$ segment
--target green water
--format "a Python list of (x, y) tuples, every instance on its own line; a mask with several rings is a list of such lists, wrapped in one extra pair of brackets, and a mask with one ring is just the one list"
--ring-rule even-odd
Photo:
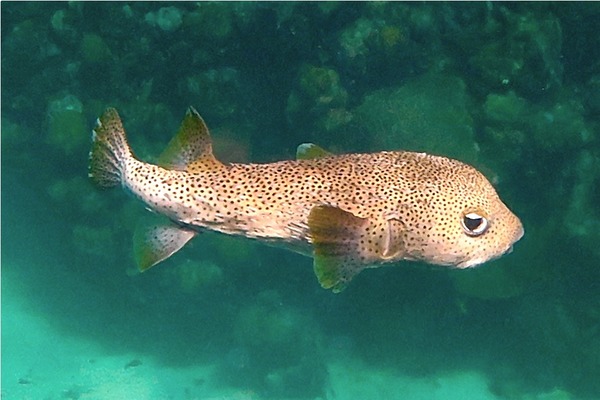
[[(600, 399), (600, 98), (600, 6), (596, 3), (48, 3), (1, 2), (2, 399), (553, 399)], [(100, 191), (87, 180), (87, 160), (93, 123), (108, 105), (118, 108), (137, 155), (154, 162), (192, 104), (211, 128), (216, 156), (223, 161), (262, 162), (293, 158), (297, 144), (313, 141), (336, 153), (405, 149), (451, 156), (471, 163), (487, 175), (510, 208), (522, 219), (526, 233), (510, 255), (470, 271), (453, 271), (411, 263), (362, 272), (343, 293), (334, 294), (319, 287), (309, 258), (237, 238), (204, 232), (166, 262), (141, 275), (135, 271), (130, 238), (145, 208), (120, 190)]]

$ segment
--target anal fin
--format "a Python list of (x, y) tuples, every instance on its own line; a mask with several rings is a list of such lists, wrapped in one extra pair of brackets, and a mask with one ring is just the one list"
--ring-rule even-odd
[(134, 234), (134, 253), (137, 265), (140, 271), (144, 271), (166, 259), (178, 251), (190, 240), (196, 235), (195, 231), (181, 227), (171, 223), (138, 226)]
[(336, 293), (340, 292), (346, 287), (353, 277), (366, 267), (365, 261), (361, 256), (361, 239), (364, 235), (367, 220), (356, 216), (337, 207), (322, 205), (312, 208), (308, 217), (308, 225), (313, 247), (314, 271), (322, 287), (326, 289), (331, 289)]

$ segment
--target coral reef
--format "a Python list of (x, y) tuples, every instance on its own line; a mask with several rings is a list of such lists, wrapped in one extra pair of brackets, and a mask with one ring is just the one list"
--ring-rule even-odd
[(156, 12), (150, 12), (145, 15), (144, 20), (152, 26), (158, 26), (162, 31), (169, 32), (175, 31), (180, 28), (183, 22), (183, 14), (180, 9), (174, 6), (167, 7), (162, 7)]
[(435, 73), (430, 73), (411, 80), (399, 88), (384, 89), (372, 92), (365, 96), (364, 101), (355, 111), (355, 120), (359, 125), (360, 131), (367, 132), (372, 139), (374, 147), (380, 149), (402, 149), (440, 154), (461, 159), (468, 162), (477, 161), (477, 148), (475, 142), (472, 116), (469, 110), (470, 99), (463, 80), (454, 76)]
[(345, 109), (349, 95), (340, 82), (339, 74), (333, 69), (306, 64), (300, 67), (297, 82), (297, 87), (291, 91), (287, 101), (286, 114), (291, 124), (298, 127), (302, 126), (311, 129), (326, 133), (335, 132), (351, 121), (352, 115)]
[[(485, 370), (499, 396), (526, 398), (598, 397), (600, 368), (598, 332), (600, 195), (600, 45), (598, 4), (569, 3), (407, 3), (385, 2), (327, 3), (110, 3), (94, 2), (38, 3), (2, 2), (2, 174), (3, 229), (30, 244), (35, 233), (41, 232), (30, 252), (45, 260), (56, 251), (65, 257), (41, 271), (15, 271), (25, 287), (45, 287), (39, 277), (74, 276), (59, 292), (78, 292), (81, 280), (93, 282), (97, 297), (111, 300), (104, 309), (95, 301), (93, 319), (83, 305), (70, 314), (72, 299), (48, 301), (43, 291), (31, 290), (29, 300), (47, 312), (47, 317), (73, 335), (73, 324), (86, 320), (89, 335), (106, 346), (150, 352), (159, 362), (179, 364), (218, 362), (222, 380), (272, 398), (322, 397), (328, 381), (323, 343), (342, 343), (337, 347), (378, 367), (389, 364), (407, 374), (432, 376), (452, 368)], [(90, 131), (103, 108), (115, 105), (123, 116), (136, 156), (153, 162), (176, 131), (187, 106), (196, 106), (211, 128), (216, 153), (226, 162), (292, 159), (296, 145), (311, 140), (335, 152), (402, 149), (435, 153), (473, 163), (492, 179), (502, 197), (522, 219), (527, 233), (511, 255), (472, 271), (435, 272), (402, 264), (397, 268), (371, 271), (341, 296), (332, 297), (318, 289), (308, 259), (221, 236), (200, 235), (172, 265), (134, 276), (130, 236), (144, 209), (117, 193), (99, 195), (85, 179)], [(56, 237), (61, 249), (45, 248), (49, 236)], [(19, 250), (14, 246), (2, 246), (3, 258)], [(32, 198), (43, 206), (30, 208)]]
[(112, 54), (109, 47), (106, 43), (99, 35), (95, 34), (85, 34), (81, 42), (81, 51), (84, 61), (93, 63), (104, 62), (108, 61), (112, 59)]
[(222, 121), (233, 118), (239, 113), (239, 99), (242, 98), (242, 88), (240, 82), (239, 72), (233, 68), (221, 68), (204, 71), (187, 77), (185, 81), (185, 87), (181, 90), (195, 100), (196, 107), (207, 117)]
[(88, 124), (83, 113), (83, 106), (80, 100), (73, 95), (69, 94), (61, 98), (54, 100), (49, 103), (47, 113), (48, 123), (48, 132), (47, 137), (50, 144), (68, 155), (72, 155), (76, 151), (83, 151), (88, 142)]
[(175, 281), (181, 291), (188, 294), (201, 291), (206, 290), (212, 286), (218, 286), (224, 281), (224, 274), (221, 268), (212, 262), (204, 260), (198, 261), (187, 260), (172, 269), (164, 272), (169, 280)]
[(281, 297), (275, 291), (266, 291), (258, 294), (256, 303), (240, 308), (234, 324), (234, 335), (235, 345), (221, 366), (223, 378), (230, 381), (232, 376), (236, 376), (236, 384), (248, 384), (259, 388), (268, 398), (311, 398), (324, 395), (326, 387), (327, 371), (322, 358), (321, 335), (314, 321), (302, 312), (291, 307), (284, 307)]
[[(567, 228), (569, 235), (591, 254), (596, 258), (600, 259), (600, 249), (597, 244), (600, 239), (600, 209), (597, 207), (600, 202), (600, 156), (596, 153), (595, 154), (588, 150), (582, 151), (575, 163), (575, 182), (570, 195), (568, 206), (564, 215), (564, 226)], [(586, 218), (580, 218), (583, 214)]]

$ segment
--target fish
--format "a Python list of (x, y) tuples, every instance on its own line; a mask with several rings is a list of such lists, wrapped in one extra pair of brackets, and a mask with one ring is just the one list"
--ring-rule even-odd
[(126, 370), (130, 368), (138, 367), (138, 366), (142, 365), (142, 361), (138, 359), (134, 359), (125, 364), (124, 369)]
[(134, 237), (134, 255), (138, 267), (142, 272), (170, 257), (199, 233), (206, 230), (253, 239), (312, 257), (314, 273), (322, 287), (338, 294), (364, 269), (396, 264), (402, 261), (414, 261), (460, 269), (474, 267), (508, 253), (524, 233), (522, 222), (502, 201), (488, 179), (474, 167), (457, 160), (430, 154), (406, 151), (384, 151), (371, 153), (333, 154), (312, 143), (298, 145), (296, 159), (267, 163), (222, 163), (214, 156), (208, 127), (197, 111), (189, 106), (179, 129), (155, 164), (142, 161), (132, 152), (121, 119), (115, 108), (109, 108), (99, 117), (93, 130), (88, 173), (92, 181), (101, 188), (121, 186), (144, 204), (149, 210), (166, 217), (165, 221), (136, 230)]

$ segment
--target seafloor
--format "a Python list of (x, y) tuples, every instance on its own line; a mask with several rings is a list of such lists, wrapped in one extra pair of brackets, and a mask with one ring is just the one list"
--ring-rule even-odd
[[(359, 3), (187, 3), (1, 2), (2, 399), (294, 399), (561, 400), (600, 399), (600, 3)], [(137, 155), (153, 162), (177, 128), (189, 104), (197, 108), (211, 128), (216, 156), (225, 161), (262, 162), (293, 158), (298, 143), (315, 142), (336, 153), (400, 149), (429, 152), (468, 161), (486, 174), (507, 204), (523, 221), (526, 233), (510, 255), (473, 270), (457, 271), (411, 263), (362, 272), (341, 295), (320, 289), (308, 258), (238, 238), (203, 233), (173, 258), (141, 275), (135, 272), (130, 239), (144, 207), (120, 191), (100, 191), (87, 180), (87, 159), (93, 122), (108, 105), (118, 107)]]

